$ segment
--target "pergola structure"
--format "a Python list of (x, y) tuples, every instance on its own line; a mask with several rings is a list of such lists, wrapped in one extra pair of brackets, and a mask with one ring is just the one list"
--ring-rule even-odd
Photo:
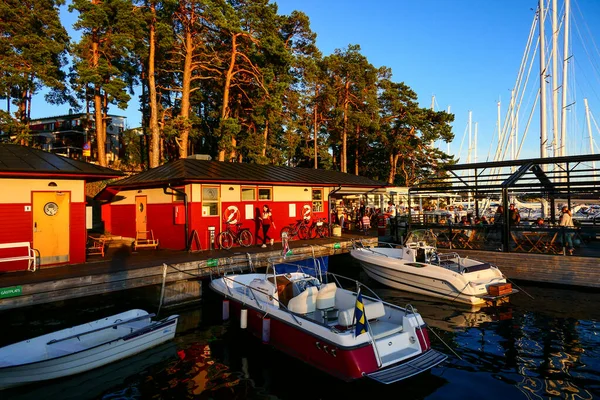
[[(475, 163), (448, 166), (434, 176), (430, 176), (418, 185), (409, 189), (410, 198), (415, 195), (424, 196), (435, 196), (441, 193), (454, 193), (474, 200), (476, 217), (480, 215), (480, 202), (495, 199), (500, 201), (504, 209), (504, 221), (508, 221), (509, 215), (508, 200), (514, 197), (527, 195), (531, 198), (539, 198), (543, 216), (555, 223), (556, 200), (563, 201), (571, 210), (572, 200), (600, 200), (600, 154), (571, 156)], [(509, 236), (509, 225), (504, 223), (504, 239)]]

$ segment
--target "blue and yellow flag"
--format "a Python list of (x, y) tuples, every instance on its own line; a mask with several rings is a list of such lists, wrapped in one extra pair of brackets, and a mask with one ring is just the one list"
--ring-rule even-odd
[(357, 336), (368, 331), (367, 321), (364, 309), (364, 305), (360, 288), (357, 295), (355, 310), (355, 318), (356, 322), (355, 329), (355, 336)]

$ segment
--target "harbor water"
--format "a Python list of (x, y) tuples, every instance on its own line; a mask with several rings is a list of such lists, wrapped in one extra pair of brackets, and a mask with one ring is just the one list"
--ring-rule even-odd
[[(428, 323), (433, 347), (449, 356), (448, 360), (431, 371), (392, 385), (382, 385), (369, 381), (341, 382), (265, 345), (232, 322), (222, 322), (221, 301), (203, 282), (204, 297), (201, 302), (189, 306), (160, 310), (160, 318), (179, 313), (180, 319), (175, 339), (171, 342), (111, 365), (72, 377), (0, 391), (1, 399), (335, 399), (400, 399), (587, 399), (600, 398), (600, 294), (589, 290), (518, 283), (522, 291), (513, 297), (510, 303), (497, 308), (476, 309), (383, 287), (370, 280), (348, 254), (330, 257), (329, 269), (333, 272), (356, 278), (367, 284), (384, 300), (402, 306), (411, 303)], [(134, 307), (157, 313), (157, 298), (150, 299), (146, 289), (124, 292), (1, 312), (2, 330), (0, 346), (111, 315)]]

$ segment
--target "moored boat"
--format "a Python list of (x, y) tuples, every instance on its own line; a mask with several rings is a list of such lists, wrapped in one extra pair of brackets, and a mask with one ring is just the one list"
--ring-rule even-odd
[(240, 321), (240, 326), (247, 329), (263, 341), (288, 354), (342, 380), (349, 381), (366, 377), (385, 384), (396, 382), (431, 369), (446, 359), (445, 355), (431, 348), (426, 324), (421, 317), (410, 305), (404, 308), (382, 301), (373, 293), (372, 297), (362, 294), (371, 290), (352, 279), (351, 284), (359, 288), (356, 292), (344, 288), (340, 283), (349, 279), (333, 273), (324, 274), (322, 280), (304, 272), (277, 273), (275, 266), (264, 273), (252, 273), (227, 275), (213, 279), (210, 284), (210, 288), (224, 297), (224, 318), (230, 314)]
[(517, 292), (497, 267), (491, 264), (468, 258), (462, 258), (456, 253), (437, 253), (435, 234), (428, 230), (415, 230), (408, 235), (403, 245), (381, 243), (374, 247), (363, 246), (360, 242), (355, 242), (354, 247), (350, 252), (351, 256), (357, 260), (370, 278), (380, 283), (393, 288), (472, 305), (496, 304), (507, 300), (509, 296)]
[(91, 370), (121, 359), (134, 355), (172, 339), (175, 334), (178, 316), (174, 315), (159, 321), (152, 321), (153, 314), (149, 314), (143, 310), (134, 309), (126, 312), (26, 340), (0, 348), (0, 389), (68, 376)]

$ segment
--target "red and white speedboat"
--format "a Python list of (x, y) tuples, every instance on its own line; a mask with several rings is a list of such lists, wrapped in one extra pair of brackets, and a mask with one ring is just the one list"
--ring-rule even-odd
[[(336, 274), (329, 273), (321, 280), (303, 272), (277, 274), (271, 267), (265, 273), (232, 274), (213, 279), (210, 284), (211, 289), (225, 297), (223, 305), (224, 318), (231, 316), (240, 320), (240, 326), (249, 330), (264, 342), (325, 372), (346, 381), (367, 377), (386, 384), (396, 382), (428, 370), (444, 361), (447, 356), (431, 348), (426, 325), (420, 315), (410, 306), (404, 308), (382, 301), (373, 292), (373, 298), (364, 294), (369, 289), (352, 279), (359, 293), (342, 288), (340, 281), (349, 279)], [(361, 318), (362, 309), (365, 319)]]

